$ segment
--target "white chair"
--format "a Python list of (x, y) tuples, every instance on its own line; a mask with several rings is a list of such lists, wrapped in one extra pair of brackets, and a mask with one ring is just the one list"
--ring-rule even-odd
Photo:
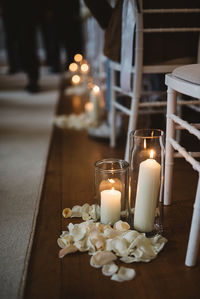
[(103, 54), (103, 49), (104, 33), (97, 22), (93, 16), (89, 15), (83, 19), (83, 29), (85, 45), (85, 57), (90, 66), (90, 73), (92, 77), (94, 82), (100, 86), (101, 90), (105, 90), (106, 85), (105, 87), (106, 72), (105, 70), (106, 58)]
[[(166, 61), (167, 57), (164, 57), (165, 61), (157, 63), (152, 61), (151, 64), (145, 64), (146, 53), (149, 52), (145, 48), (145, 39), (149, 37), (153, 37), (155, 42), (155, 34), (164, 34), (162, 35), (186, 32), (188, 34), (196, 32), (200, 32), (200, 23), (198, 27), (190, 26), (187, 24), (183, 26), (170, 25), (171, 18), (175, 19), (177, 14), (187, 17), (189, 13), (196, 15), (200, 13), (200, 6), (198, 8), (162, 9), (151, 9), (147, 8), (143, 9), (143, 0), (124, 0), (122, 16), (122, 29), (121, 52), (121, 64), (110, 60), (110, 65), (111, 83), (110, 88), (111, 92), (110, 115), (111, 124), (110, 145), (111, 147), (115, 147), (116, 143), (116, 109), (129, 116), (129, 121), (127, 133), (127, 138), (125, 154), (125, 160), (128, 161), (129, 145), (129, 133), (137, 128), (137, 120), (139, 107), (149, 109), (148, 114), (152, 109), (154, 107), (161, 108), (166, 106), (166, 101), (151, 101), (142, 102), (140, 101), (142, 92), (142, 74), (163, 74), (171, 72), (176, 68), (181, 65), (198, 62), (200, 58), (200, 53), (191, 59), (190, 58), (173, 61)], [(150, 22), (158, 17), (162, 18), (162, 16), (167, 18), (169, 21), (168, 27), (161, 28), (148, 26)], [(117, 101), (118, 95), (124, 95), (131, 98), (130, 109)], [(148, 50), (154, 47), (155, 52), (160, 44), (151, 44)], [(120, 72), (121, 76), (120, 85), (115, 73)], [(146, 94), (151, 95), (156, 93), (151, 91)], [(171, 50), (171, 45), (169, 42), (168, 46), (168, 50)], [(146, 1), (147, 6), (151, 4), (151, 1)], [(150, 56), (154, 56), (152, 50)], [(166, 7), (167, 3), (163, 3)], [(198, 49), (198, 41), (196, 47)], [(150, 21), (147, 20), (151, 17)], [(134, 60), (132, 58), (134, 54)]]
[(177, 94), (180, 93), (200, 100), (200, 64), (193, 64), (180, 67), (174, 70), (172, 74), (166, 75), (165, 83), (168, 87), (167, 94), (167, 117), (166, 140), (166, 148), (165, 171), (164, 198), (164, 204), (167, 205), (171, 204), (172, 198), (172, 179), (173, 169), (174, 149), (178, 152), (175, 156), (178, 157), (184, 157), (199, 174), (196, 196), (194, 204), (194, 208), (190, 233), (185, 264), (188, 266), (194, 266), (196, 262), (200, 241), (200, 163), (193, 157), (200, 157), (200, 153), (189, 153), (174, 139), (175, 129), (186, 129), (189, 133), (194, 135), (200, 140), (200, 124), (190, 124), (176, 115), (177, 101)]

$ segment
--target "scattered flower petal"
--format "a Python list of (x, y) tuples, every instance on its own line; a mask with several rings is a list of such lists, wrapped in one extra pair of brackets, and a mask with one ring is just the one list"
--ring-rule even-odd
[(129, 244), (133, 242), (135, 239), (140, 233), (134, 230), (130, 230), (126, 231), (123, 235), (123, 238), (126, 239), (126, 240)]
[(130, 229), (130, 225), (126, 222), (124, 222), (120, 220), (116, 222), (113, 227), (115, 230), (124, 231), (126, 231)]
[(121, 261), (125, 263), (133, 263), (135, 260), (135, 258), (130, 256), (123, 256), (125, 257), (121, 257), (120, 260)]
[[(104, 275), (109, 276), (113, 275), (111, 279), (120, 282), (129, 280), (135, 277), (135, 271), (129, 268), (121, 267), (117, 273), (117, 266), (113, 262), (119, 256), (121, 261), (125, 263), (140, 262), (148, 262), (155, 258), (162, 249), (167, 241), (168, 240), (160, 235), (157, 235), (151, 238), (147, 238), (144, 233), (140, 233), (134, 230), (131, 230), (129, 224), (120, 220), (121, 221), (116, 222), (113, 228), (109, 225), (105, 225), (99, 222), (95, 222), (100, 212), (100, 207), (97, 205), (92, 205), (86, 204), (82, 206), (74, 206), (71, 211), (71, 217), (81, 217), (87, 220), (79, 224), (75, 224), (69, 223), (68, 227), (68, 231), (63, 231), (59, 238), (57, 240), (58, 245), (62, 248), (59, 253), (59, 257), (63, 257), (68, 254), (78, 251), (83, 252), (87, 251), (89, 255), (92, 255), (90, 261), (91, 266), (98, 268), (103, 266), (102, 271)], [(69, 217), (70, 209), (66, 207), (64, 214)]]
[(113, 262), (105, 265), (103, 265), (102, 269), (102, 273), (106, 276), (111, 276), (117, 272), (118, 268), (118, 266)]
[(88, 214), (90, 213), (82, 212), (82, 219), (85, 221), (87, 221), (91, 219), (91, 216)]
[(71, 217), (81, 217), (82, 214), (81, 210), (82, 212), (82, 207), (78, 205), (75, 205), (72, 209), (72, 213)]
[(100, 267), (113, 261), (117, 259), (117, 258), (112, 252), (108, 251), (97, 251), (91, 258), (91, 265), (95, 267)]
[(76, 252), (78, 249), (73, 245), (69, 245), (69, 246), (64, 248), (59, 251), (59, 258), (63, 258), (65, 255)]
[(84, 240), (80, 240), (75, 242), (74, 244), (77, 249), (81, 252), (85, 252), (88, 251), (89, 248), (88, 247), (86, 243), (85, 238)]
[(63, 209), (63, 210), (62, 214), (64, 218), (70, 218), (72, 215), (72, 210), (70, 208), (67, 208)]
[(64, 238), (62, 239), (63, 238), (59, 238), (58, 237), (57, 242), (60, 248), (65, 248), (66, 247), (66, 243)]
[(136, 276), (136, 273), (134, 269), (132, 269), (124, 267), (120, 267), (120, 268), (117, 274), (114, 274), (111, 278), (111, 280), (117, 281), (119, 282), (128, 281), (132, 279)]
[(67, 246), (68, 246), (73, 243), (73, 239), (72, 236), (68, 235), (64, 235), (64, 237), (60, 238), (58, 238), (57, 242), (60, 247), (63, 248)]
[(74, 241), (78, 241), (84, 238), (86, 234), (86, 228), (83, 226), (81, 226), (77, 224), (75, 224), (71, 230), (70, 233), (71, 236), (72, 234)]
[(89, 209), (89, 214), (91, 218), (95, 221), (99, 220), (100, 218), (100, 209), (99, 205), (95, 204), (94, 204), (90, 206)]
[(86, 213), (89, 214), (89, 210), (90, 206), (88, 203), (86, 203), (82, 206), (81, 211), (82, 213)]
[(113, 238), (111, 245), (112, 243), (112, 249), (116, 254), (117, 255), (122, 257), (123, 256), (127, 256), (128, 254), (128, 244), (126, 240), (122, 238), (118, 237), (114, 239)]

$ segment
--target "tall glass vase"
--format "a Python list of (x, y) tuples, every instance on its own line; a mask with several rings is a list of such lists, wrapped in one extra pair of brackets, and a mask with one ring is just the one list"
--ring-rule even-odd
[(129, 185), (129, 217), (128, 215), (129, 222), (132, 228), (140, 232), (146, 233), (149, 236), (154, 235), (158, 233), (162, 233), (163, 229), (163, 188), (164, 158), (163, 131), (155, 129), (140, 129), (142, 130), (137, 130), (130, 133), (130, 139), (129, 160), (130, 164)]

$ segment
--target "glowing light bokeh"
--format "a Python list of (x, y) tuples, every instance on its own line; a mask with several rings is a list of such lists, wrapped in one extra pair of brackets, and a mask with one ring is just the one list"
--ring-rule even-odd
[(80, 70), (84, 73), (87, 73), (89, 71), (89, 67), (87, 63), (83, 63), (80, 68), (82, 69)]
[(72, 78), (72, 83), (75, 84), (75, 85), (80, 83), (81, 79), (79, 75), (73, 75)]
[(88, 113), (89, 112), (93, 110), (93, 103), (89, 102), (88, 101), (85, 105), (85, 109)]
[(77, 64), (73, 62), (73, 64), (72, 62), (69, 66), (69, 70), (72, 72), (74, 72), (78, 70), (78, 65)]
[(83, 56), (81, 54), (77, 54), (74, 56), (74, 60), (77, 62), (81, 62), (83, 60)]
[(93, 90), (94, 93), (97, 94), (100, 92), (100, 89), (98, 85), (94, 85)]

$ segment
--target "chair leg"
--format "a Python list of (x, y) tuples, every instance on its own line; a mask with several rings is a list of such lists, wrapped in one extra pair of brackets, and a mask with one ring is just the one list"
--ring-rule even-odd
[(116, 109), (115, 105), (116, 97), (115, 90), (114, 92), (113, 87), (115, 84), (114, 71), (112, 68), (110, 71), (110, 102), (110, 125), (111, 129), (110, 134), (110, 145), (111, 147), (115, 147), (116, 143)]
[[(182, 106), (178, 104), (178, 103), (181, 99), (180, 95), (178, 93), (177, 98), (177, 116), (180, 118), (182, 118)], [(180, 143), (181, 137), (181, 131), (183, 130), (176, 130), (175, 134), (175, 138), (178, 143)]]
[(123, 158), (127, 161), (129, 161), (129, 153), (130, 133), (131, 131), (136, 129), (137, 123), (138, 114), (139, 106), (139, 97), (135, 98), (137, 97), (132, 96), (134, 97), (131, 100), (131, 115), (129, 117), (129, 121), (127, 135), (126, 145), (125, 152), (125, 158)]
[(164, 195), (164, 204), (166, 205), (170, 205), (171, 203), (172, 186), (173, 170), (173, 153), (174, 151), (172, 146), (170, 142), (170, 138), (174, 138), (174, 122), (171, 120), (170, 115), (175, 113), (176, 107), (176, 91), (175, 91), (169, 87), (168, 88), (167, 94), (168, 92), (167, 101), (167, 117), (166, 138), (166, 146), (165, 151), (166, 155), (165, 160), (165, 174)]
[(200, 177), (199, 177), (196, 195), (194, 206), (194, 208), (190, 233), (186, 256), (185, 265), (190, 267), (195, 265), (196, 263), (198, 253), (200, 242)]

